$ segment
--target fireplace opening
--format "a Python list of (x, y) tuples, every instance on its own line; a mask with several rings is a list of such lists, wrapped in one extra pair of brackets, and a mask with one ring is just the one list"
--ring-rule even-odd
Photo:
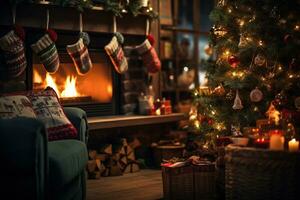
[(78, 74), (72, 60), (65, 50), (59, 50), (60, 65), (58, 71), (53, 74), (48, 73), (35, 55), (32, 56), (32, 84), (33, 90), (40, 90), (44, 89), (48, 86), (52, 87), (56, 92), (61, 102), (65, 106), (75, 106), (83, 108), (87, 113), (88, 116), (97, 116), (118, 114), (117, 104), (115, 95), (118, 89), (116, 81), (116, 76), (113, 71), (111, 65), (104, 52), (99, 50), (89, 50), (89, 54), (92, 60), (93, 66), (87, 74), (83, 75)]
[(33, 71), (33, 89), (38, 90), (43, 89), (48, 86), (52, 87), (58, 95), (62, 103), (66, 105), (70, 104), (83, 103), (108, 103), (112, 101), (113, 95), (113, 86), (112, 73), (109, 65), (104, 60), (101, 56), (99, 52), (89, 52), (90, 56), (93, 61), (93, 66), (89, 72), (84, 75), (78, 75), (74, 65), (71, 60), (68, 63), (67, 53), (59, 53), (61, 62), (60, 66), (57, 72), (53, 74), (47, 72), (42, 64), (38, 63), (36, 58), (34, 58)]

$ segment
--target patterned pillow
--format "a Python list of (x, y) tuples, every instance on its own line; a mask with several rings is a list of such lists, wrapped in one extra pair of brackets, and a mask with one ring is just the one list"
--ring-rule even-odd
[(0, 118), (3, 119), (9, 119), (19, 117), (23, 117), (36, 118), (36, 115), (32, 107), (32, 105), (29, 99), (24, 95), (6, 95), (0, 97)]
[(38, 92), (29, 92), (27, 95), (31, 101), (33, 109), (36, 113), (37, 119), (41, 120), (45, 125), (47, 129), (48, 137), (49, 141), (65, 139), (71, 139), (77, 137), (77, 131), (75, 127), (71, 123), (66, 116), (61, 105), (60, 106), (59, 100), (56, 93), (52, 88), (48, 87), (46, 90)]

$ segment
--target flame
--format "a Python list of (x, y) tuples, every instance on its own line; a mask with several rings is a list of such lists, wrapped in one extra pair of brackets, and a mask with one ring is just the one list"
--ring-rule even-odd
[(81, 96), (79, 92), (77, 91), (76, 86), (76, 82), (77, 78), (74, 76), (67, 76), (65, 83), (65, 87), (63, 88), (65, 88), (61, 93), (61, 97), (74, 97)]
[(37, 72), (38, 71), (34, 69), (33, 72), (33, 82), (36, 83), (43, 83), (43, 81), (41, 75)]
[(46, 75), (46, 85), (54, 89), (58, 96), (59, 97), (60, 97), (60, 93), (58, 89), (56, 82), (55, 84), (55, 79), (53, 78), (52, 77), (48, 72)]

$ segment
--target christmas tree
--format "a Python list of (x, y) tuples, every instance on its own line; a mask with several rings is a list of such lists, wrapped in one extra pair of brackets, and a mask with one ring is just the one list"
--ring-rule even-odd
[(299, 36), (300, 34), (300, 19), (299, 12), (300, 2), (296, 0), (220, 0), (213, 11), (211, 12), (210, 17), (214, 25), (211, 30), (210, 41), (211, 45), (214, 50), (216, 59), (205, 64), (206, 75), (208, 80), (207, 86), (202, 86), (194, 92), (194, 107), (191, 111), (190, 116), (191, 128), (199, 134), (197, 135), (210, 142), (216, 135), (223, 134), (231, 134), (232, 129), (256, 125), (256, 120), (266, 118), (266, 113), (272, 102), (276, 109), (285, 114), (291, 115), (299, 109), (300, 97), (300, 68), (299, 64), (300, 48)]

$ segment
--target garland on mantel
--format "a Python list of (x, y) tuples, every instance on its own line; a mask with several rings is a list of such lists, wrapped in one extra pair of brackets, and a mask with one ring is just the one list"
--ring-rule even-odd
[[(105, 11), (109, 11), (113, 13), (117, 16), (122, 17), (122, 14), (128, 12), (132, 14), (134, 16), (136, 16), (140, 14), (146, 15), (150, 18), (153, 19), (157, 19), (158, 17), (158, 13), (154, 11), (150, 5), (147, 7), (142, 7), (139, 0), (49, 0), (45, 1), (50, 3), (49, 4), (62, 6), (65, 7), (76, 7), (79, 11), (83, 12), (85, 8), (86, 9), (90, 9), (94, 7), (96, 5), (102, 5)], [(38, 2), (37, 0), (10, 0), (11, 4), (17, 4), (25, 2), (28, 3), (34, 3)], [(42, 2), (42, 0), (39, 1), (40, 2)]]

